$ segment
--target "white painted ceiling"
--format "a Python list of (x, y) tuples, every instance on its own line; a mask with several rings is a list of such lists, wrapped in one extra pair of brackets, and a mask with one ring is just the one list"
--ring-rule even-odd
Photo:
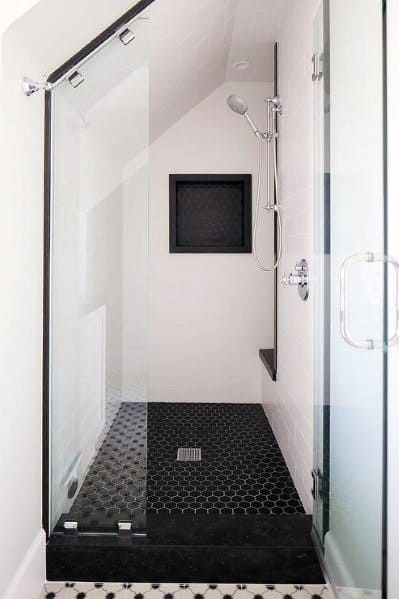
[(237, 0), (157, 0), (149, 10), (151, 35), (150, 72), (150, 111), (151, 140), (156, 138), (183, 115), (206, 97), (224, 81), (235, 18)]
[(67, 60), (138, 2), (137, 0), (41, 0), (38, 4), (11, 26), (10, 33), (18, 36), (28, 51), (34, 55), (41, 69), (36, 73), (28, 73), (32, 77), (47, 76)]
[[(149, 106), (150, 136), (153, 141), (225, 81), (273, 81), (273, 44), (288, 12), (290, 0), (156, 0), (141, 16), (148, 18), (150, 45), (149, 60), (142, 58), (142, 62), (149, 62), (150, 81)], [(131, 139), (137, 135), (133, 118), (126, 118), (137, 110), (143, 115), (143, 93), (135, 93), (134, 81), (139, 81), (133, 71), (147, 67), (131, 57), (136, 41), (125, 48), (115, 41), (112, 46), (97, 57), (94, 66), (86, 67), (87, 81), (76, 91), (76, 102), (80, 103), (81, 112), (96, 120), (99, 128), (111, 142), (113, 152), (119, 153), (121, 158), (133, 150)], [(43, 0), (18, 25), (19, 34), (28, 48), (35, 52), (42, 65), (41, 73), (27, 73), (32, 76), (48, 74), (134, 4), (132, 0), (70, 0), (66, 8), (64, 0)], [(234, 70), (233, 63), (241, 60), (249, 60), (250, 68), (244, 71)], [(112, 53), (121, 57), (117, 66)]]
[[(289, 8), (289, 0), (239, 0), (236, 11), (234, 27), (226, 71), (226, 81), (273, 81), (274, 75), (274, 68), (273, 47), (278, 38), (278, 34)], [(234, 63), (243, 60), (249, 60), (250, 68), (244, 71), (238, 71), (233, 68)]]
[[(151, 42), (150, 75), (151, 139), (155, 139), (174, 122), (201, 101), (225, 81), (273, 81), (273, 46), (289, 6), (289, 0), (156, 0), (147, 13), (150, 18)], [(250, 68), (244, 72), (233, 69), (233, 63), (240, 60), (249, 60)]]

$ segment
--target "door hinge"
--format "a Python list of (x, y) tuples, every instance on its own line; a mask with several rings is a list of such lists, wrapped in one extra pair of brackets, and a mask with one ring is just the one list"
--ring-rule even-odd
[(319, 500), (323, 501), (325, 498), (325, 494), (324, 479), (322, 474), (320, 470), (313, 469), (311, 473), (313, 481), (312, 495), (315, 501)]
[(324, 57), (322, 53), (314, 53), (312, 57), (313, 72), (312, 73), (312, 80), (314, 83), (321, 80), (323, 76), (323, 63)]

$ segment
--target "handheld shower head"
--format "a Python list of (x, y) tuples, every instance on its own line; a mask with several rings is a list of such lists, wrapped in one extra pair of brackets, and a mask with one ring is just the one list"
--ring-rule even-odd
[(248, 106), (244, 99), (237, 95), (233, 94), (227, 98), (227, 103), (229, 108), (235, 113), (245, 117), (249, 124), (254, 134), (259, 138), (263, 137), (262, 133), (259, 130), (256, 126), (254, 122), (248, 114)]
[(227, 99), (227, 103), (230, 109), (234, 112), (242, 116), (243, 116), (247, 113), (248, 107), (247, 103), (240, 97), (237, 95), (232, 94), (234, 95), (230, 95)]

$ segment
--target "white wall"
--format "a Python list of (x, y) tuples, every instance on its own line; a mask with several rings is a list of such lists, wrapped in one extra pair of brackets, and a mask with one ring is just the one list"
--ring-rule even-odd
[(1, 166), (1, 266), (3, 282), (1, 297), (1, 359), (2, 415), (0, 421), (2, 494), (0, 501), (2, 513), (8, 515), (2, 520), (0, 548), (0, 597), (17, 597), (16, 585), (21, 577), (27, 577), (33, 599), (39, 594), (39, 582), (44, 576), (43, 541), (41, 530), (41, 397), (42, 289), (42, 201), (43, 109), (42, 98), (35, 98), (30, 102), (21, 94), (20, 85), (25, 68), (34, 69), (37, 65), (32, 55), (26, 56), (18, 39), (10, 35), (3, 42), (1, 72), (1, 129), (2, 141)]
[[(320, 0), (292, 0), (286, 24), (279, 37), (279, 93), (282, 98), (284, 113), (280, 120), (279, 160), (283, 226), (283, 250), (279, 277), (285, 272), (292, 272), (298, 259), (306, 258), (312, 269), (313, 235), (313, 95), (311, 61), (313, 50), (313, 22)], [(271, 423), (307, 512), (312, 511), (311, 476), (313, 457), (312, 318), (312, 290), (310, 290), (310, 299), (305, 303), (300, 300), (296, 288), (283, 288), (279, 286), (278, 328), (278, 379), (276, 383), (272, 383), (267, 373), (263, 373), (262, 398)]]
[[(260, 402), (260, 375), (261, 365), (258, 352), (261, 347), (271, 346), (273, 339), (273, 274), (258, 271), (249, 254), (169, 254), (168, 219), (169, 201), (169, 173), (256, 173), (258, 145), (245, 120), (230, 112), (226, 105), (226, 97), (234, 91), (247, 98), (252, 114), (264, 125), (264, 98), (272, 92), (271, 84), (253, 83), (225, 83), (152, 144), (150, 152), (150, 278), (149, 401), (202, 402)], [(266, 239), (265, 260), (272, 260), (272, 218), (267, 217), (259, 236)]]

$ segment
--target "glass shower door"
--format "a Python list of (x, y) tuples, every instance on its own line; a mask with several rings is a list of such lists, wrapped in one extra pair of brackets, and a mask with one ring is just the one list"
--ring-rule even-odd
[[(315, 527), (324, 550), (324, 560), (331, 580), (341, 598), (384, 597), (384, 557), (384, 489), (386, 340), (386, 285), (390, 271), (396, 267), (386, 259), (384, 165), (384, 71), (383, 0), (330, 0), (328, 10), (329, 54), (323, 56), (323, 76), (329, 76), (329, 102), (324, 104), (328, 116), (326, 149), (331, 172), (324, 172), (329, 184), (324, 197), (325, 222), (324, 269), (324, 321), (329, 325), (323, 348), (324, 363), (323, 380), (321, 396), (325, 399), (316, 408), (316, 471), (322, 471), (321, 484), (316, 485), (315, 502)], [(389, 335), (396, 329), (396, 316), (391, 324)], [(321, 506), (327, 507), (327, 518), (321, 516)]]
[(117, 532), (121, 528), (145, 529), (147, 464), (147, 326), (149, 84), (148, 61), (148, 22), (138, 18), (129, 28), (134, 36), (117, 37), (51, 92), (52, 114), (52, 172), (50, 287), (49, 407), (50, 417), (50, 531)]

